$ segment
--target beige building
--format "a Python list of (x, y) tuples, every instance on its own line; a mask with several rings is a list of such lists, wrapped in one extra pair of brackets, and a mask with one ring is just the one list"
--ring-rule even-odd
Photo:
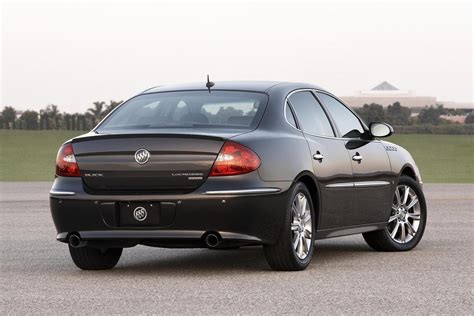
[(352, 96), (342, 96), (341, 99), (348, 105), (352, 107), (361, 107), (365, 104), (377, 103), (383, 106), (387, 106), (399, 101), (402, 106), (413, 108), (421, 108), (432, 105), (443, 104), (445, 108), (451, 108), (470, 109), (474, 108), (474, 104), (466, 102), (464, 103), (459, 103), (448, 101), (438, 101), (434, 96), (417, 96), (414, 90), (400, 90), (386, 81), (384, 81), (370, 90), (362, 90), (358, 91)]

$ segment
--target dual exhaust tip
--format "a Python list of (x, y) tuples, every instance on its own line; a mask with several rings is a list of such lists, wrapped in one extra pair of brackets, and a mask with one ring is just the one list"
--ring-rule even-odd
[(218, 233), (210, 232), (212, 233), (207, 233), (204, 238), (204, 241), (207, 247), (210, 248), (216, 248), (221, 243), (222, 239), (222, 238), (219, 233)]
[[(215, 248), (218, 247), (222, 240), (222, 238), (219, 233), (209, 232), (211, 233), (207, 233), (204, 237), (204, 241), (207, 247), (211, 248)], [(68, 239), (68, 241), (69, 245), (73, 248), (77, 248), (84, 247), (87, 245), (87, 241), (82, 240), (79, 235), (75, 234), (71, 234)]]
[(68, 241), (69, 245), (73, 248), (78, 248), (83, 247), (87, 245), (87, 241), (82, 240), (79, 235), (75, 234), (71, 234), (68, 239)]

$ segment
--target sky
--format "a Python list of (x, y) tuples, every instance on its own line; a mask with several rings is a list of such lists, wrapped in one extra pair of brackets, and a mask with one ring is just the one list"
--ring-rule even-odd
[(435, 96), (440, 100), (473, 102), (473, 1), (404, 1), (280, 1), (125, 1), (121, 0), (43, 1), (1, 0), (1, 106), (13, 106), (18, 109), (40, 109), (51, 103), (68, 112), (81, 112), (92, 106), (93, 101), (123, 100), (152, 86), (174, 83), (205, 81), (206, 74), (210, 74), (212, 81), (235, 80), (276, 80), (314, 83), (340, 96), (352, 95), (358, 90), (367, 90), (386, 80), (402, 90), (415, 90), (418, 95)]

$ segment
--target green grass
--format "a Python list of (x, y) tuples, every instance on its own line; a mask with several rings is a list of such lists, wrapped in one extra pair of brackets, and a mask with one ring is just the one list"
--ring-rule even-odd
[(23, 131), (0, 130), (0, 181), (51, 181), (54, 179), (55, 165), (55, 159), (59, 146), (65, 141), (81, 133), (77, 131)]
[[(388, 140), (404, 147), (411, 152), (419, 167), (425, 183), (435, 182), (450, 183), (474, 183), (473, 163), (474, 159), (474, 137), (462, 135), (393, 135)], [(0, 134), (0, 181), (48, 181), (53, 179), (55, 158), (58, 148), (64, 141), (82, 133), (71, 131), (8, 131), (2, 130)]]
[(411, 134), (400, 134), (388, 138), (388, 141), (398, 144), (405, 148), (411, 153), (419, 168), (424, 182), (427, 183), (474, 183), (474, 174), (473, 170), (474, 158), (474, 136), (470, 135), (433, 135)]

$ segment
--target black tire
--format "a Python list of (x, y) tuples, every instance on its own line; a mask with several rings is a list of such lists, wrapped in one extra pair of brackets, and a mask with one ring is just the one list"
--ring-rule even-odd
[[(263, 246), (265, 256), (268, 263), (273, 270), (280, 271), (297, 271), (304, 270), (310, 263), (314, 250), (314, 244), (316, 228), (316, 221), (314, 205), (313, 205), (310, 194), (306, 186), (302, 183), (298, 182), (293, 188), (287, 206), (284, 223), (278, 241), (272, 245), (265, 245)], [(295, 198), (301, 192), (306, 198), (310, 208), (312, 227), (311, 241), (308, 253), (304, 259), (299, 259), (293, 246), (293, 233), (291, 229), (292, 216), (292, 205)]]
[(364, 239), (371, 248), (378, 251), (394, 252), (399, 251), (408, 251), (414, 248), (421, 240), (425, 229), (427, 217), (427, 211), (425, 197), (418, 183), (410, 177), (402, 175), (397, 185), (406, 185), (416, 193), (420, 207), (420, 220), (418, 229), (412, 239), (405, 243), (401, 243), (394, 240), (390, 235), (388, 228), (381, 230), (362, 234)]
[(72, 259), (76, 266), (81, 269), (86, 270), (104, 270), (113, 268), (118, 262), (121, 256), (123, 248), (112, 248), (103, 250), (98, 248), (84, 247), (74, 248), (69, 245), (69, 251)]

